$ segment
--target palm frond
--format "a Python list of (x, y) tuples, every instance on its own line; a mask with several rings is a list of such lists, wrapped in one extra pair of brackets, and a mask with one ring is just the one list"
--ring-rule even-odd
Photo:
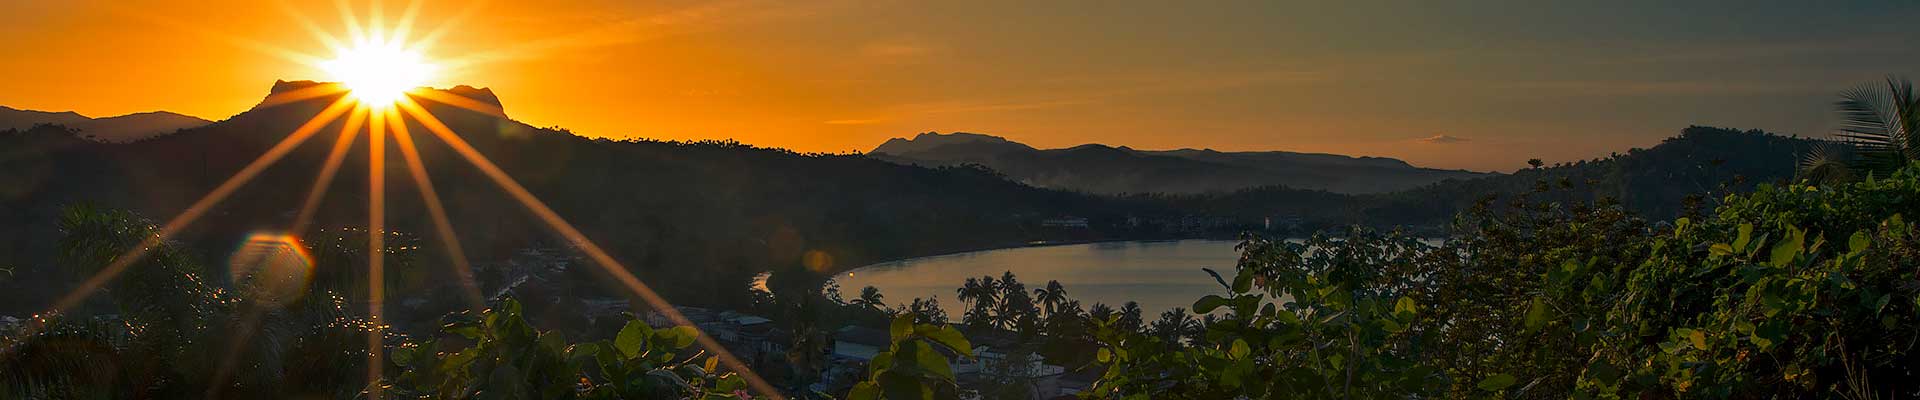
[(1850, 148), (1841, 143), (1830, 143), (1814, 146), (1811, 151), (1801, 156), (1797, 173), (1799, 179), (1820, 183), (1835, 183), (1851, 181), (1855, 175), (1855, 158)]
[(1886, 79), (1884, 89), (1868, 84), (1843, 91), (1835, 107), (1841, 116), (1840, 127), (1835, 135), (1851, 146), (1855, 153), (1851, 164), (1869, 173), (1885, 173), (1903, 167), (1911, 160), (1920, 159), (1920, 121), (1920, 97), (1916, 97), (1911, 80), (1891, 75)]

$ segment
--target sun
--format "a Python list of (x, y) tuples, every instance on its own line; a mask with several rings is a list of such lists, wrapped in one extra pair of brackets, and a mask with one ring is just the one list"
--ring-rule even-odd
[(393, 104), (408, 92), (425, 84), (436, 68), (417, 51), (409, 50), (399, 43), (389, 42), (363, 41), (350, 47), (338, 49), (334, 59), (321, 63), (320, 67), (345, 86), (356, 99), (373, 107), (385, 107)]

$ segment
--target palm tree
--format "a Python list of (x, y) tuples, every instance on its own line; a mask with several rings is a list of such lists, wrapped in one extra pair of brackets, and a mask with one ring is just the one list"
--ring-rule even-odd
[(979, 295), (981, 292), (981, 284), (978, 278), (968, 277), (961, 288), (956, 289), (956, 293), (959, 300), (964, 303), (970, 303), (980, 299)]
[(1843, 160), (1852, 159), (1846, 164), (1865, 173), (1885, 176), (1920, 158), (1920, 112), (1920, 95), (1916, 95), (1911, 81), (1903, 77), (1888, 76), (1883, 90), (1872, 85), (1864, 85), (1842, 92), (1836, 107), (1842, 119), (1837, 135), (1854, 150), (1851, 156), (1834, 152), (1817, 152), (1802, 160), (1802, 174), (1819, 178), (1834, 175), (1832, 168)]
[(1163, 313), (1160, 319), (1151, 325), (1153, 334), (1169, 342), (1178, 342), (1187, 337), (1193, 332), (1197, 330), (1198, 323), (1191, 316), (1185, 308), (1177, 307)]
[(1118, 312), (1120, 316), (1118, 323), (1119, 327), (1128, 331), (1132, 331), (1136, 332), (1141, 330), (1144, 323), (1142, 315), (1143, 312), (1138, 303), (1133, 301), (1129, 301), (1122, 306)]
[(1087, 310), (1087, 315), (1090, 320), (1099, 321), (1105, 321), (1114, 315), (1115, 312), (1113, 308), (1103, 303), (1096, 303)]
[(872, 286), (866, 286), (861, 291), (858, 297), (852, 303), (868, 309), (876, 309), (885, 312), (888, 308), (883, 301), (884, 297), (876, 287)]
[(1059, 307), (1067, 301), (1067, 294), (1062, 284), (1056, 280), (1050, 280), (1044, 288), (1034, 290), (1035, 298), (1040, 304), (1045, 316), (1049, 317), (1055, 314), (1059, 309)]

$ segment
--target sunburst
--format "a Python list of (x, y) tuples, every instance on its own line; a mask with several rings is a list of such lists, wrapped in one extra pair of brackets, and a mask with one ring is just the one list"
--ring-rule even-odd
[(408, 49), (399, 41), (381, 42), (364, 41), (349, 48), (340, 49), (334, 59), (323, 62), (319, 66), (348, 89), (348, 93), (360, 101), (374, 107), (388, 107), (414, 88), (424, 85), (437, 67), (427, 62), (420, 52)]
[[(365, 127), (368, 146), (368, 314), (375, 324), (368, 334), (367, 398), (382, 398), (384, 288), (385, 160), (387, 138), (392, 137), (428, 210), (436, 232), (468, 298), (476, 309), (484, 305), (459, 241), (407, 127), (409, 121), (424, 127), (564, 240), (580, 250), (628, 290), (679, 326), (695, 325), (627, 269), (427, 110), (421, 100), (503, 117), (497, 106), (432, 90), (421, 90), (441, 70), (427, 55), (433, 43), (452, 30), (459, 17), (412, 41), (408, 40), (420, 8), (417, 0), (409, 4), (397, 24), (386, 28), (379, 4), (372, 5), (369, 19), (362, 22), (344, 0), (340, 4), (347, 40), (336, 37), (288, 7), (289, 18), (305, 27), (334, 54), (330, 59), (276, 48), (265, 48), (269, 53), (300, 61), (329, 74), (339, 85), (323, 85), (271, 95), (260, 107), (268, 107), (333, 96), (337, 99), (239, 171), (56, 302), (46, 314), (57, 314), (78, 304), (165, 241), (219, 205), (227, 197), (331, 123), (345, 115), (346, 120), (288, 232), (272, 236), (285, 245), (303, 246), (296, 237), (307, 229), (353, 142)], [(706, 334), (698, 334), (695, 341), (730, 370), (740, 374), (759, 395), (782, 400), (779, 393)], [(247, 314), (239, 326), (243, 333), (215, 374), (214, 382), (226, 382), (258, 312)], [(248, 48), (263, 50), (257, 42), (228, 38), (230, 42), (251, 44)], [(219, 383), (207, 397), (218, 397)], [(32, 335), (40, 326), (30, 326), (25, 334)]]

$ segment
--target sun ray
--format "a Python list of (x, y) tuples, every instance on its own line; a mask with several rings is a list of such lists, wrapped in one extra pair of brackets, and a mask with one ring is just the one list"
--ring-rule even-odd
[(319, 57), (254, 40), (244, 38), (207, 28), (202, 24), (195, 24), (161, 16), (154, 13), (136, 11), (117, 6), (107, 8), (110, 12), (160, 25), (165, 27), (219, 41), (241, 48), (279, 58), (291, 62), (304, 65), (311, 65), (319, 61)]
[[(663, 298), (629, 272), (619, 263), (483, 155), (473, 148), (436, 118), (411, 100), (403, 98), (395, 104), (479, 170), (571, 244), (583, 251), (598, 265), (654, 309), (663, 314), (677, 326), (697, 327)], [(784, 400), (782, 395), (708, 335), (699, 332), (696, 336), (696, 342), (715, 355), (723, 365), (742, 376), (755, 391), (766, 397)]]
[(368, 38), (364, 29), (355, 14), (349, 0), (335, 0), (335, 5), (342, 18), (344, 27), (348, 32), (350, 43), (364, 43)]
[(329, 50), (334, 51), (348, 47), (347, 45), (321, 27), (317, 22), (295, 9), (291, 3), (286, 0), (276, 0), (277, 4), (285, 16), (293, 20)]
[(412, 42), (413, 46), (421, 52), (430, 49), (447, 34), (458, 27), (484, 7), (492, 0), (479, 0), (469, 2), (466, 7), (452, 17), (447, 19), (419, 39)]
[(335, 83), (323, 83), (292, 90), (271, 94), (254, 108), (257, 109), (264, 109), (301, 101), (343, 93), (347, 90), (343, 85)]
[(385, 177), (384, 124), (378, 122), (384, 119), (388, 110), (383, 108), (371, 109), (373, 123), (369, 123), (369, 159), (368, 168), (369, 178), (368, 249), (368, 315), (371, 322), (368, 328), (368, 398), (375, 399), (383, 398), (379, 385), (383, 363), (383, 319), (384, 291), (385, 221)]
[(332, 182), (357, 136), (367, 112), (367, 107), (363, 104), (358, 104), (350, 114), (332, 148), (290, 229), (287, 233), (293, 235), (304, 235), (306, 230)]
[(418, 0), (410, 0), (407, 6), (403, 11), (399, 20), (390, 34), (390, 40), (397, 43), (408, 43), (409, 36), (416, 21), (421, 8), (422, 1)]
[(485, 308), (485, 301), (473, 276), (471, 265), (465, 255), (463, 248), (450, 222), (440, 198), (419, 154), (404, 119), (397, 113), (388, 114), (394, 139), (433, 222), (443, 248), (447, 252), (451, 266), (459, 280), (473, 310), (477, 312)]
[(473, 111), (497, 117), (506, 118), (504, 110), (499, 106), (478, 101), (465, 97), (435, 90), (425, 90), (408, 94), (412, 96), (423, 98), (439, 103), (454, 106)]
[(371, 42), (378, 43), (387, 43), (385, 21), (385, 10), (384, 3), (380, 0), (369, 0), (369, 16), (367, 30)]
[(58, 313), (74, 306), (143, 257), (148, 252), (196, 220), (239, 188), (250, 181), (263, 170), (277, 161), (345, 111), (353, 104), (343, 97), (330, 105), (278, 143), (172, 219), (136, 246), (122, 254), (67, 295), (63, 296), (50, 308), (49, 313)]

